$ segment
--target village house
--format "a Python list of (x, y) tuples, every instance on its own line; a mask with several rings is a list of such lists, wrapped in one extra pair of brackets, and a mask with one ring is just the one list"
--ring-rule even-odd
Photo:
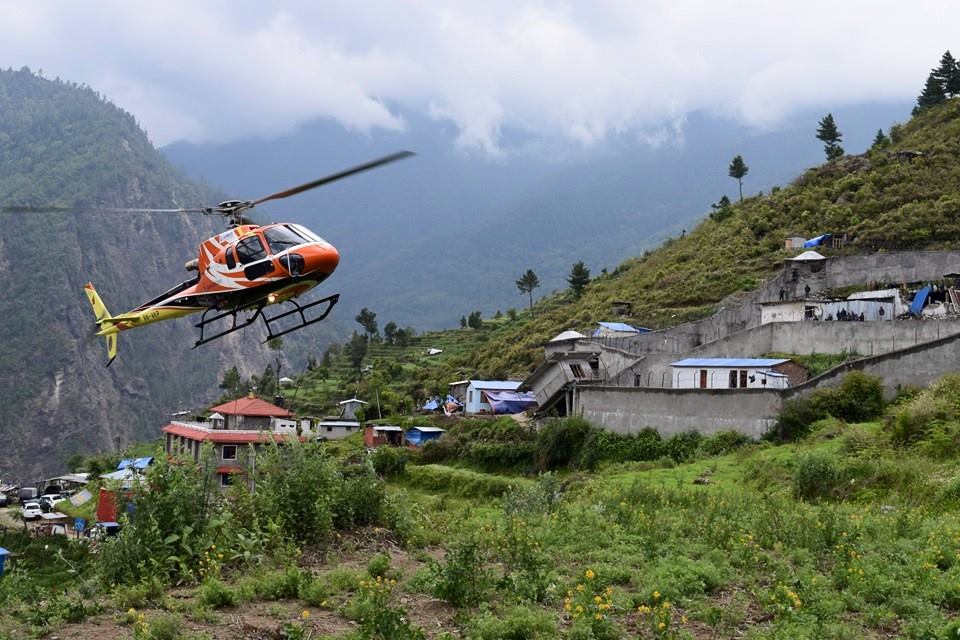
[(231, 486), (235, 474), (244, 473), (248, 446), (256, 448), (272, 441), (280, 441), (298, 435), (298, 426), (288, 410), (254, 397), (243, 397), (211, 408), (212, 414), (202, 422), (173, 421), (163, 428), (165, 452), (169, 455), (189, 455), (199, 462), (201, 446), (206, 442), (212, 442), (218, 482), (221, 487)]
[(802, 366), (789, 359), (737, 358), (688, 358), (671, 364), (674, 388), (687, 389), (739, 389), (748, 388), (765, 389), (783, 389), (800, 384), (807, 380), (807, 370)]
[(464, 411), (465, 415), (519, 413), (536, 404), (536, 400), (532, 393), (518, 391), (521, 381), (499, 381), (469, 380), (466, 389), (466, 399), (464, 403)]

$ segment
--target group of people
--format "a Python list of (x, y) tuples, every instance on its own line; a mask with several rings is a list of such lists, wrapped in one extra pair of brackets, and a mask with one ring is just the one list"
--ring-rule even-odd
[[(865, 316), (863, 312), (859, 314), (849, 312), (845, 309), (841, 309), (837, 314), (836, 320), (841, 321), (865, 321)], [(830, 321), (834, 320), (832, 314), (828, 314), (825, 320)], [(883, 315), (884, 311), (881, 307), (879, 314)]]

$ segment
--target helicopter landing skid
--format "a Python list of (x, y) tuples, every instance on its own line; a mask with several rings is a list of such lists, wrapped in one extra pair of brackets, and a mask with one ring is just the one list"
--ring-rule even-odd
[[(327, 317), (339, 300), (339, 294), (334, 294), (307, 304), (300, 304), (291, 299), (279, 304), (291, 304), (294, 308), (274, 316), (269, 316), (264, 313), (265, 302), (255, 306), (242, 309), (235, 309), (217, 314), (208, 318), (207, 314), (216, 309), (210, 308), (203, 313), (200, 321), (193, 326), (200, 328), (200, 336), (193, 346), (195, 348), (242, 329), (261, 319), (266, 327), (268, 335), (264, 342), (287, 334), (323, 320)], [(205, 336), (204, 332), (207, 327), (220, 321), (230, 317), (231, 322), (229, 327), (211, 336)], [(292, 316), (299, 316), (298, 323), (291, 327), (283, 328), (277, 323), (277, 331), (272, 325)], [(309, 319), (304, 312), (323, 304), (327, 305), (319, 316)], [(243, 311), (253, 311), (252, 315), (243, 319), (239, 318), (238, 314)]]

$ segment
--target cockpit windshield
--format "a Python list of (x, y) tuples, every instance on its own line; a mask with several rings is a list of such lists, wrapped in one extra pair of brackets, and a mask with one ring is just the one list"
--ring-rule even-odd
[(264, 230), (264, 235), (272, 253), (276, 254), (295, 246), (312, 241), (301, 235), (293, 229), (285, 225), (270, 226)]

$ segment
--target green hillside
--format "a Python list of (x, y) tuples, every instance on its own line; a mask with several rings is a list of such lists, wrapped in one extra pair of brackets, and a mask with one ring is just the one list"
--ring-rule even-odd
[[(812, 237), (827, 232), (849, 236), (848, 252), (861, 252), (880, 248), (893, 249), (945, 248), (960, 245), (960, 98), (925, 111), (904, 125), (893, 125), (889, 134), (892, 142), (888, 148), (874, 148), (859, 156), (847, 156), (807, 171), (790, 185), (767, 194), (751, 197), (711, 216), (684, 237), (672, 239), (656, 250), (627, 261), (610, 274), (599, 277), (590, 284), (581, 300), (571, 301), (568, 294), (553, 296), (537, 306), (535, 314), (498, 331), (469, 359), (451, 364), (462, 367), (471, 361), (479, 373), (505, 372), (523, 375), (542, 357), (541, 344), (560, 331), (609, 319), (613, 300), (632, 302), (634, 323), (659, 329), (711, 314), (719, 301), (730, 294), (755, 288), (761, 279), (773, 274), (790, 254), (783, 249), (786, 236)], [(918, 151), (925, 155), (911, 160), (898, 158), (897, 151)]]
[[(715, 211), (691, 232), (619, 265), (613, 272), (595, 277), (578, 301), (568, 291), (546, 297), (528, 311), (485, 323), (481, 330), (431, 333), (433, 342), (458, 345), (439, 358), (410, 360), (401, 349), (385, 347), (365, 361), (402, 362), (404, 371), (375, 381), (374, 386), (419, 397), (442, 392), (447, 382), (466, 377), (524, 377), (542, 360), (542, 344), (564, 329), (588, 327), (598, 321), (610, 319), (613, 301), (632, 302), (634, 324), (654, 328), (664, 328), (710, 315), (722, 299), (737, 292), (752, 290), (765, 278), (774, 274), (789, 255), (784, 249), (784, 239), (790, 236), (812, 237), (827, 232), (849, 238), (843, 251), (852, 253), (882, 249), (948, 248), (960, 245), (960, 98), (928, 109), (906, 123), (891, 126), (888, 146), (872, 148), (862, 155), (847, 156), (808, 170), (791, 184)], [(302, 393), (308, 397), (320, 397), (314, 378), (307, 378)], [(352, 393), (358, 388), (352, 375), (350, 391), (341, 385), (339, 393)], [(904, 151), (923, 154), (911, 159)], [(329, 391), (337, 385), (331, 382), (325, 388)], [(369, 386), (361, 382), (360, 394)]]

